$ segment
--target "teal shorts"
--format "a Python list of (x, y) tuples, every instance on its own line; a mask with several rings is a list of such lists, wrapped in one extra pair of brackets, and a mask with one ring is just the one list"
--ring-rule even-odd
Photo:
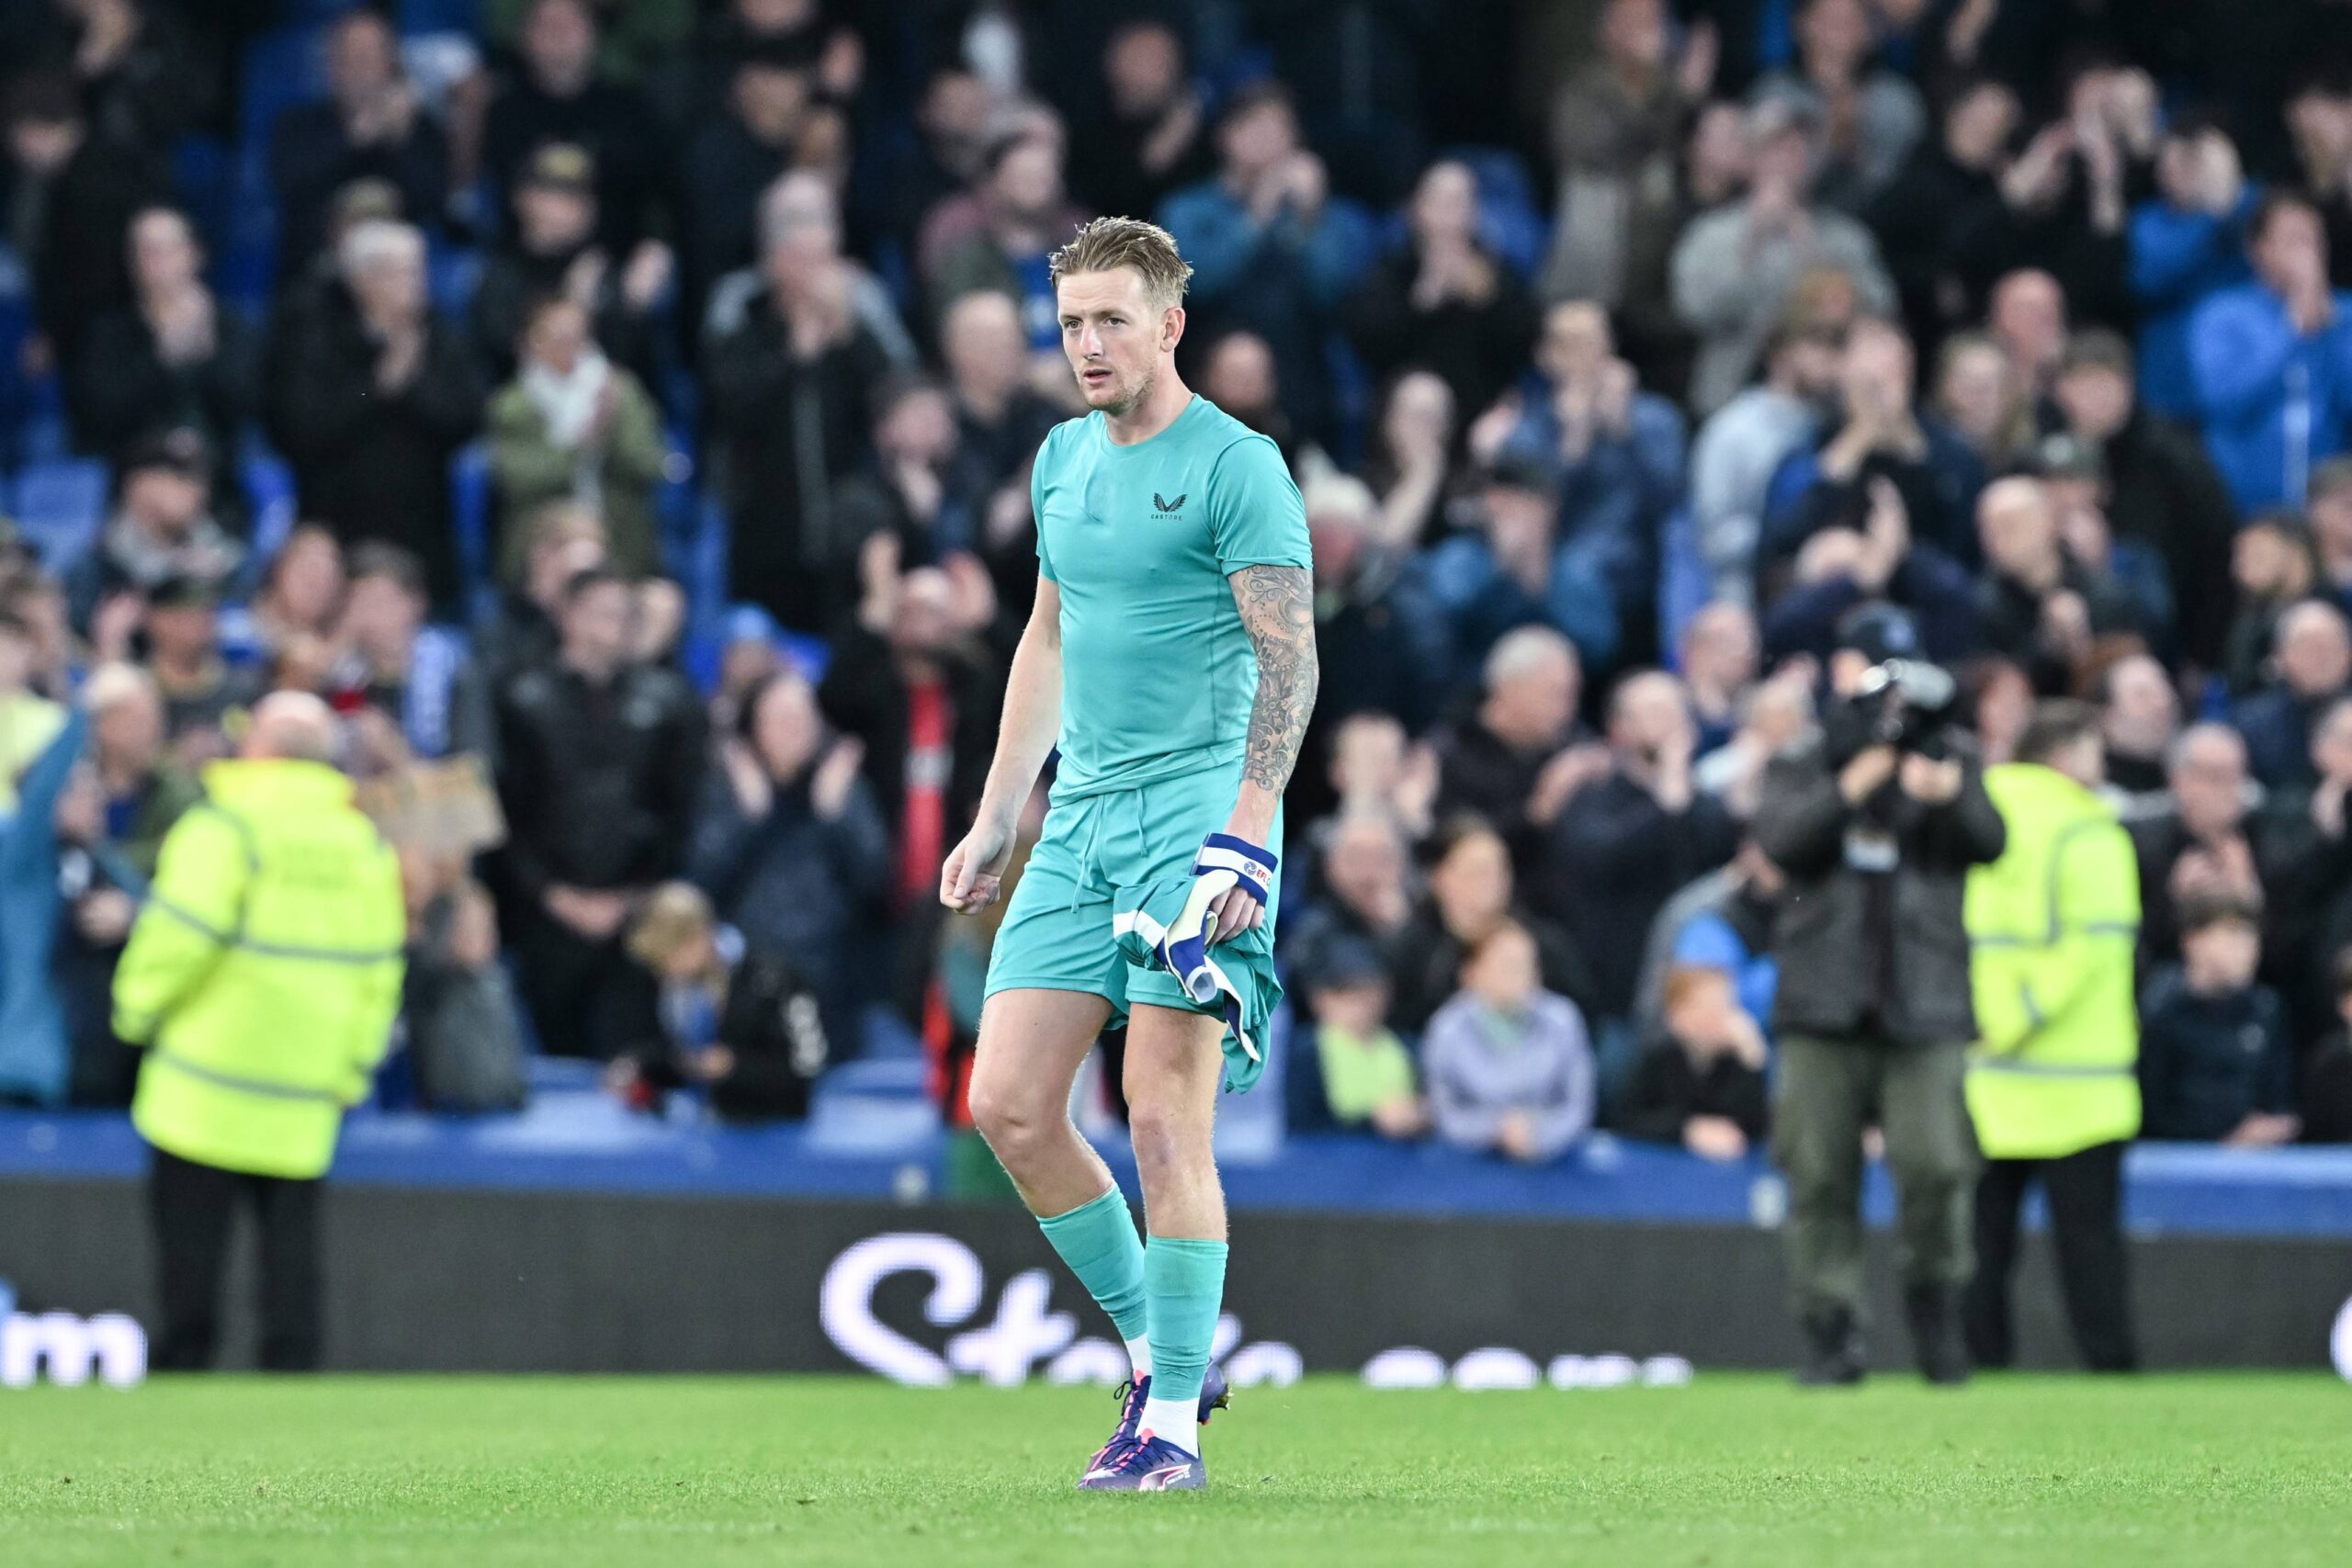
[[(1121, 1021), (1133, 1001), (1202, 1013), (1217, 1009), (1193, 1002), (1171, 973), (1129, 963), (1113, 935), (1112, 914), (1116, 890), (1187, 874), (1204, 836), (1225, 829), (1242, 773), (1239, 760), (1222, 767), (1050, 805), (1040, 840), (1026, 862), (993, 946), (984, 992), (1024, 987), (1080, 991), (1105, 997)], [(1280, 894), (1278, 876), (1261, 928), (1234, 940), (1227, 946), (1270, 961)], [(1283, 825), (1278, 809), (1267, 848), (1280, 856)]]

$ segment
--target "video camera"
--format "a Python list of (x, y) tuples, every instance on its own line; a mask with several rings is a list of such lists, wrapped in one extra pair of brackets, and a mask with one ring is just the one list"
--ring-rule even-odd
[(1861, 677), (1849, 703), (1855, 719), (1854, 750), (1883, 744), (1937, 761), (1950, 755), (1950, 736), (1958, 716), (1958, 685), (1953, 676), (1942, 667), (1918, 660), (1892, 658), (1870, 668)]

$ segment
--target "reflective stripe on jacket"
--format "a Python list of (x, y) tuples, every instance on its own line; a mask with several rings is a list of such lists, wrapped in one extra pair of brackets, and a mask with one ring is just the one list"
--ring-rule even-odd
[(364, 1100), (399, 1007), (406, 922), (397, 858), (353, 803), (350, 781), (322, 762), (269, 760), (219, 762), (205, 770), (206, 799), (185, 813), (164, 839), (154, 882), (117, 970), (113, 995), (117, 1032), (149, 1048), (132, 1108), (134, 1124), (153, 1145), (191, 1161), (244, 1173), (299, 1179), (320, 1177), (331, 1163), (344, 1110)]
[(2007, 848), (1999, 860), (1971, 873), (1965, 904), (1979, 1040), (1971, 1055), (1966, 1094), (1982, 1149), (1990, 1158), (2055, 1158), (2135, 1134), (2140, 1122), (2134, 954), (2141, 911), (2136, 863), (2129, 838), (2108, 802), (2052, 768), (2014, 762), (1988, 770), (1985, 788), (2007, 823)]

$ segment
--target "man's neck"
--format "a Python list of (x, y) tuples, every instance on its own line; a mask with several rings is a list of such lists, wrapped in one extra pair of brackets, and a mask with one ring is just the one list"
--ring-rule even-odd
[(1829, 55), (1817, 51), (1801, 51), (1804, 74), (1816, 88), (1826, 90), (1833, 87), (1859, 85), (1863, 73), (1860, 60)]
[(583, 95), (594, 80), (594, 65), (585, 69), (544, 74), (533, 72), (533, 81), (544, 96), (560, 101), (570, 101)]
[(611, 684), (618, 672), (620, 661), (595, 657), (583, 657), (567, 649), (562, 656), (563, 668), (591, 684), (600, 686)]
[(2225, 976), (2217, 976), (2203, 972), (2192, 963), (2185, 967), (2186, 983), (2192, 993), (2201, 998), (2211, 999), (2226, 999), (2245, 990), (2246, 987)]
[(1144, 396), (1124, 414), (1106, 414), (1107, 434), (1113, 445), (1130, 446), (1153, 438), (1172, 424), (1190, 404), (1193, 394), (1178, 376), (1171, 362), (1162, 366)]
[(141, 291), (140, 301), (142, 313), (152, 320), (164, 314), (177, 303), (192, 296), (202, 295), (202, 284), (194, 278)]
[(1645, 102), (1654, 93), (1663, 75), (1662, 70), (1651, 62), (1641, 59), (1620, 55), (1611, 57), (1608, 62), (1610, 73), (1628, 100), (1636, 103)]
[(2048, 593), (2063, 586), (2064, 579), (2064, 563), (2063, 556), (2054, 553), (2048, 557), (2019, 563), (2015, 567), (2003, 569), (2010, 578), (2030, 591), (2038, 594)]
[(1549, 750), (1547, 744), (1543, 740), (1529, 741), (1522, 739), (1505, 724), (1498, 722), (1493, 706), (1491, 702), (1481, 705), (1477, 716), (1478, 723), (1494, 739), (1513, 753), (1526, 755)]

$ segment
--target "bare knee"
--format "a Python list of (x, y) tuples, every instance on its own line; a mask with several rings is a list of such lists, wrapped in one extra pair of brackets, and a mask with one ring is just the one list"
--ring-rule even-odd
[(1129, 1134), (1139, 1174), (1149, 1190), (1159, 1177), (1180, 1175), (1207, 1163), (1210, 1158), (1210, 1130), (1206, 1121), (1192, 1113), (1187, 1108), (1148, 1096), (1130, 1100)]
[(969, 1104), (974, 1125), (1001, 1161), (1015, 1170), (1062, 1134), (1069, 1125), (1065, 1107), (1048, 1103), (1029, 1086), (977, 1077), (970, 1089)]

